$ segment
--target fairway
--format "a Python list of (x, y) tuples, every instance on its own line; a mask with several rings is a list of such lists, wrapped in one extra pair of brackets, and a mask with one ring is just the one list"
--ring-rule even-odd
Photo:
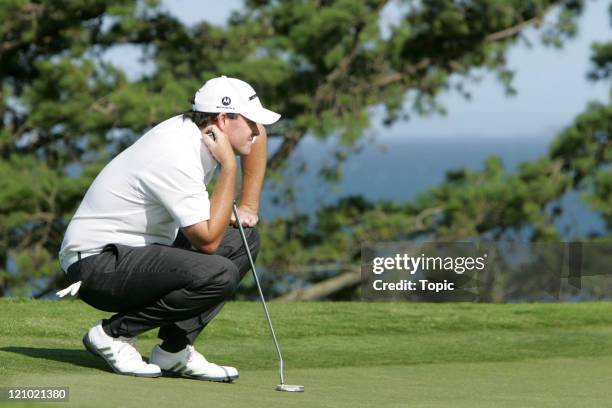
[[(241, 377), (235, 384), (220, 384), (172, 378), (142, 379), (111, 374), (101, 361), (85, 352), (80, 342), (83, 333), (101, 314), (78, 301), (63, 302), (2, 300), (0, 304), (0, 386), (70, 386), (70, 402), (65, 406), (94, 407), (210, 406), (221, 407), (407, 407), (552, 407), (567, 406), (598, 407), (609, 406), (609, 388), (612, 381), (612, 303), (499, 305), (384, 303), (271, 303), (270, 307), (285, 357), (287, 382), (306, 385), (305, 394), (278, 393), (273, 390), (278, 381), (275, 354), (259, 303), (231, 302), (195, 344), (211, 361), (234, 365), (240, 370)], [(139, 349), (146, 357), (156, 341), (152, 332), (139, 339)]]

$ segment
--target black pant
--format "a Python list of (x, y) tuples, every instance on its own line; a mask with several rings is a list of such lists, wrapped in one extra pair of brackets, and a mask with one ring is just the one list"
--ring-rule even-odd
[[(193, 344), (197, 336), (222, 308), (225, 302), (234, 292), (239, 282), (251, 267), (238, 229), (230, 226), (215, 254), (206, 254), (192, 249), (185, 237), (180, 233), (172, 246), (157, 244), (140, 247), (133, 247), (117, 244), (108, 244), (100, 254), (87, 257), (71, 265), (67, 271), (69, 279), (74, 282), (83, 280), (79, 293), (82, 300), (97, 309), (117, 313), (103, 322), (104, 329), (113, 336), (133, 337), (148, 330), (160, 327), (158, 337), (163, 340), (165, 345), (177, 345), (181, 348), (188, 344)], [(258, 232), (253, 228), (244, 228), (251, 253), (255, 260), (260, 244)]]

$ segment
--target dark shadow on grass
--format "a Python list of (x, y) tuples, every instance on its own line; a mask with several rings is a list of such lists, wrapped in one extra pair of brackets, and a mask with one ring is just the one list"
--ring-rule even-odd
[(101, 358), (97, 358), (85, 350), (65, 349), (44, 348), (24, 347), (4, 347), (0, 348), (0, 352), (16, 353), (30, 357), (61, 362), (84, 367), (97, 369), (105, 371), (112, 371)]

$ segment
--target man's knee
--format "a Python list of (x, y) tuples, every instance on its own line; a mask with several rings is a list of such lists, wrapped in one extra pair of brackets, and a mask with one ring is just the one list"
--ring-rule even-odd
[(230, 260), (221, 256), (216, 256), (214, 267), (206, 271), (202, 271), (208, 278), (200, 280), (199, 285), (198, 285), (202, 290), (209, 291), (213, 290), (219, 297), (228, 298), (233, 294), (240, 280), (240, 275), (237, 266)]

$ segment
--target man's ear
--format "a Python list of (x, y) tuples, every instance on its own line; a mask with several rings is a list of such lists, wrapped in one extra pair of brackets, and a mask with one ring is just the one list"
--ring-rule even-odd
[(215, 120), (215, 124), (221, 131), (225, 131), (225, 125), (227, 117), (225, 113), (219, 113), (216, 118)]

